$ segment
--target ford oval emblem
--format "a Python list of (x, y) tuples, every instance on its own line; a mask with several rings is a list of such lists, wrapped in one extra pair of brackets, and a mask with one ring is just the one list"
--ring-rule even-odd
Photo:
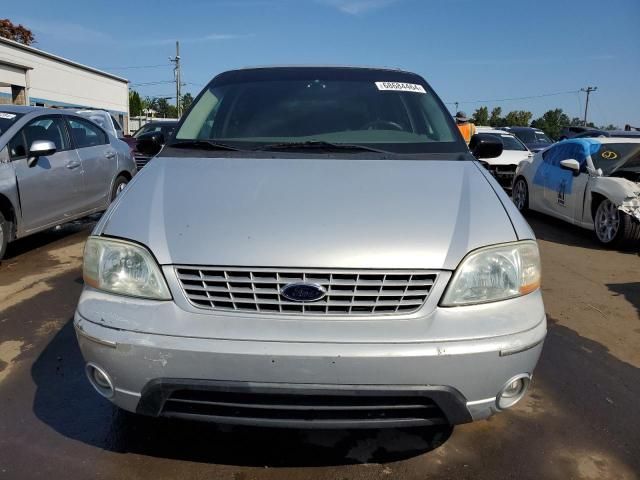
[(282, 296), (288, 300), (295, 302), (314, 302), (320, 300), (325, 297), (327, 293), (325, 288), (318, 284), (312, 283), (290, 283), (283, 287), (280, 292)]

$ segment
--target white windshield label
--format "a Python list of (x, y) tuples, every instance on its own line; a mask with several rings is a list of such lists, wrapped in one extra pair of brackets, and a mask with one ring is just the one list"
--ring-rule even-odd
[(9, 113), (1, 112), (0, 113), (0, 118), (7, 119), (14, 119), (16, 116), (17, 115)]
[(423, 86), (418, 84), (405, 83), (397, 82), (375, 82), (378, 90), (385, 91), (398, 91), (420, 93), (425, 94), (427, 93)]

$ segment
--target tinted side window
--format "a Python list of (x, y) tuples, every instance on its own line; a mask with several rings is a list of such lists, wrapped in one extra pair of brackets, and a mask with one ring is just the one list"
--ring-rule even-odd
[(9, 153), (11, 160), (16, 160), (25, 157), (27, 151), (23, 133), (24, 132), (20, 131), (9, 141), (8, 146)]
[(76, 148), (82, 148), (106, 144), (108, 143), (107, 135), (96, 125), (91, 122), (73, 117), (68, 117), (69, 126), (71, 130), (71, 134), (75, 144)]
[(57, 151), (64, 151), (70, 148), (65, 125), (63, 119), (59, 115), (54, 117), (40, 117), (32, 121), (24, 127), (23, 131), (26, 141), (26, 147), (29, 148), (34, 141), (43, 140), (47, 140), (54, 143)]

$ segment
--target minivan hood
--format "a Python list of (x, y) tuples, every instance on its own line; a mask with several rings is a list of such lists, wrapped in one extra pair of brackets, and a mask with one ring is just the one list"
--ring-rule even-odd
[(486, 245), (517, 240), (514, 229), (502, 203), (476, 164), (470, 161), (406, 160), (227, 158), (180, 158), (158, 157), (148, 164), (119, 198), (98, 227), (96, 233), (133, 240), (149, 247), (160, 264), (311, 268), (454, 269), (468, 251)]

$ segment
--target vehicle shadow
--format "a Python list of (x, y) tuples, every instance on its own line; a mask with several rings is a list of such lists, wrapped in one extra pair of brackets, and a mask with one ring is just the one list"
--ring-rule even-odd
[(10, 243), (7, 248), (4, 258), (0, 261), (0, 265), (4, 262), (9, 263), (14, 259), (26, 253), (44, 246), (71, 236), (81, 231), (92, 229), (101, 214), (97, 214), (81, 219), (77, 220), (22, 238)]
[(640, 282), (627, 282), (629, 283), (610, 284), (606, 284), (607, 288), (613, 292), (624, 297), (636, 310), (640, 316)]
[(616, 250), (622, 253), (627, 253), (636, 254), (640, 253), (640, 244), (626, 248), (617, 249), (613, 247), (605, 247), (599, 244), (593, 232), (568, 223), (550, 216), (537, 212), (530, 211), (525, 214), (525, 218), (536, 234), (537, 239), (547, 241), (564, 245), (573, 246), (595, 250)]
[(142, 454), (147, 456), (216, 464), (269, 467), (330, 466), (377, 462), (382, 463), (411, 458), (433, 450), (448, 440), (454, 428), (450, 426), (414, 429), (356, 430), (346, 431), (273, 429), (269, 428), (225, 427), (206, 423), (143, 417), (121, 411), (94, 392), (84, 375), (83, 362), (71, 320), (52, 339), (32, 366), (31, 374), (36, 386), (33, 410), (38, 419), (65, 437), (113, 452)]

